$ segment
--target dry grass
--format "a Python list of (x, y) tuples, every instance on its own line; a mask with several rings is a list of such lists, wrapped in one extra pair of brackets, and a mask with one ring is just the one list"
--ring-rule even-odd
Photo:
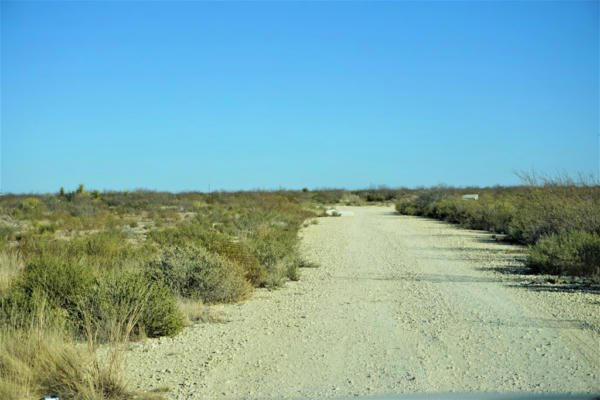
[(15, 252), (8, 250), (0, 251), (0, 295), (6, 292), (12, 281), (16, 279), (24, 268), (24, 263), (22, 258)]
[(37, 399), (44, 396), (57, 395), (62, 399), (105, 400), (161, 399), (160, 395), (129, 392), (123, 373), (124, 365), (125, 345), (142, 313), (144, 302), (148, 300), (144, 297), (127, 304), (120, 315), (108, 315), (103, 320), (110, 335), (109, 342), (101, 358), (98, 353), (99, 343), (97, 339), (100, 328), (89, 311), (81, 307), (80, 311), (85, 322), (87, 343), (74, 342), (66, 331), (46, 320), (47, 304), (40, 304), (36, 315), (32, 315), (30, 327), (20, 328), (12, 328), (5, 325), (0, 330), (0, 399), (6, 400)]
[(48, 330), (32, 329), (27, 331), (5, 330), (0, 333), (0, 398), (10, 400), (39, 398), (43, 396), (58, 394), (61, 399), (76, 399), (89, 400), (112, 399), (117, 400), (133, 398), (134, 394), (127, 391), (120, 364), (116, 361), (120, 357), (111, 357), (107, 363), (99, 363), (95, 352), (65, 339), (64, 335)]
[(198, 322), (207, 323), (224, 322), (223, 317), (209, 310), (209, 308), (204, 305), (201, 300), (197, 300), (180, 298), (178, 302), (178, 307), (186, 318), (186, 325), (191, 325)]

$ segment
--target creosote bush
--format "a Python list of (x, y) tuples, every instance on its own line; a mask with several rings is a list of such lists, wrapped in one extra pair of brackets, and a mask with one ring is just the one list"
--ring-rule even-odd
[(208, 252), (205, 248), (188, 245), (189, 246), (166, 248), (158, 261), (151, 262), (146, 272), (151, 280), (164, 283), (170, 290), (172, 294), (187, 298), (200, 299), (206, 303), (230, 303), (239, 301), (246, 298), (250, 294), (251, 286), (245, 277), (244, 270), (238, 265), (216, 254)]
[(533, 245), (530, 249), (528, 260), (528, 265), (542, 273), (562, 275), (600, 276), (600, 235), (581, 231), (572, 231), (562, 234), (551, 234), (542, 238)]
[(10, 326), (24, 329), (43, 307), (47, 323), (65, 328), (77, 337), (83, 337), (89, 324), (93, 326), (97, 340), (104, 341), (109, 340), (112, 326), (124, 324), (132, 309), (140, 315), (130, 330), (135, 333), (142, 332), (149, 336), (175, 335), (183, 328), (183, 317), (176, 306), (176, 300), (160, 282), (151, 282), (140, 272), (116, 271), (95, 277), (93, 270), (83, 264), (70, 264), (55, 258), (48, 257), (38, 259), (27, 265), (22, 276), (13, 283), (6, 296), (0, 299), (0, 321)]

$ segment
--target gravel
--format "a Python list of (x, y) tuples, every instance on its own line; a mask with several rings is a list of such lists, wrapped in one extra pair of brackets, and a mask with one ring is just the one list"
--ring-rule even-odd
[(303, 255), (321, 267), (303, 269), (300, 282), (290, 282), (278, 290), (257, 289), (251, 299), (241, 304), (210, 307), (225, 318), (225, 323), (196, 324), (174, 338), (154, 339), (132, 344), (128, 352), (127, 377), (141, 389), (168, 388), (167, 399), (342, 397), (389, 393), (471, 391), (553, 391), (600, 392), (600, 288), (578, 280), (550, 284), (546, 278), (523, 273), (524, 248), (496, 241), (492, 235), (479, 231), (462, 230), (445, 223), (421, 218), (395, 215), (390, 207), (341, 207), (346, 216), (320, 219), (301, 231)]

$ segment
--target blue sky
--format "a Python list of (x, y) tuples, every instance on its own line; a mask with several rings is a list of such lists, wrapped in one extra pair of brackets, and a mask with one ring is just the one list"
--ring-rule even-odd
[(107, 189), (143, 188), (165, 190), (250, 189), (387, 186), (516, 184), (515, 170), (535, 169), (540, 172), (597, 173), (599, 120), (599, 2), (23, 2), (2, 2), (2, 121), (2, 191), (7, 192), (52, 192), (84, 183), (88, 188)]

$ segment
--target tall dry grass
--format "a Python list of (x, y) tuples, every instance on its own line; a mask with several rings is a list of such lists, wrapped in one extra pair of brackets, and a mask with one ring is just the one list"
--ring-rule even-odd
[(0, 296), (7, 291), (11, 283), (17, 278), (24, 268), (24, 262), (17, 252), (16, 252), (7, 249), (0, 251)]
[[(5, 325), (0, 330), (0, 398), (7, 400), (38, 399), (43, 396), (57, 395), (62, 399), (103, 400), (162, 399), (159, 394), (136, 393), (128, 389), (128, 384), (124, 377), (125, 357), (125, 346), (142, 314), (147, 297), (140, 296), (135, 302), (128, 303), (121, 314), (106, 315), (102, 321), (98, 321), (95, 314), (81, 307), (80, 311), (85, 322), (86, 342), (75, 342), (67, 331), (46, 319), (46, 304), (40, 304), (28, 327), (15, 328)], [(98, 354), (100, 330), (110, 332), (108, 343), (102, 355)]]

